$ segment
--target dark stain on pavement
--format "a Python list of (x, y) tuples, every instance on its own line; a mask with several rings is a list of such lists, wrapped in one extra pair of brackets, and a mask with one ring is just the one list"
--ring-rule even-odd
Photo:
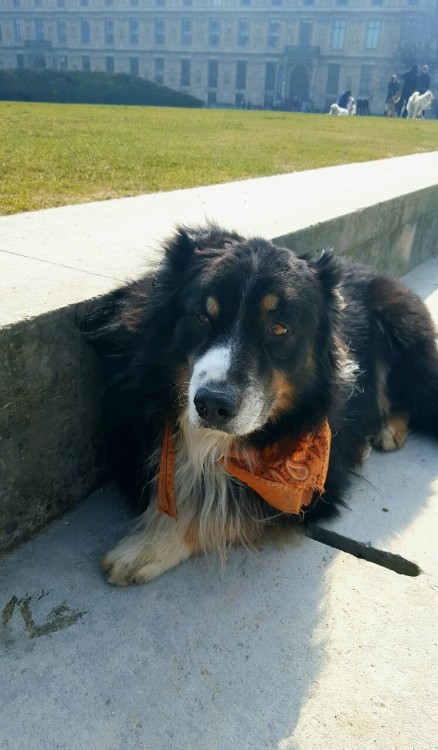
[(74, 624), (84, 616), (87, 612), (74, 610), (69, 607), (63, 602), (57, 606), (53, 607), (46, 617), (42, 624), (37, 624), (32, 613), (32, 606), (35, 601), (38, 601), (49, 593), (44, 591), (18, 598), (15, 594), (4, 607), (1, 616), (1, 620), (3, 628), (7, 627), (16, 611), (20, 612), (23, 622), (25, 631), (29, 638), (36, 638), (62, 630)]

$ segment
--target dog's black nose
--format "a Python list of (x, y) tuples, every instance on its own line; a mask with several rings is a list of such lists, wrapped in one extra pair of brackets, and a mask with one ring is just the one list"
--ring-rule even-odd
[(233, 392), (213, 389), (215, 388), (203, 386), (196, 393), (194, 397), (194, 402), (196, 410), (199, 415), (208, 426), (213, 427), (220, 427), (224, 425), (236, 416), (239, 404), (237, 399)]

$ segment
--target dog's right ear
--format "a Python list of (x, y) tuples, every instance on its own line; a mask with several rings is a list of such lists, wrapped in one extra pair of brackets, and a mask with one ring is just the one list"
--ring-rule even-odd
[(208, 257), (209, 253), (216, 254), (230, 244), (242, 241), (242, 237), (234, 231), (225, 230), (213, 222), (208, 222), (205, 226), (193, 227), (179, 226), (176, 233), (168, 242), (164, 244), (165, 255), (167, 263), (177, 275), (187, 269), (189, 263), (195, 256), (200, 259)]
[(183, 227), (179, 227), (175, 235), (165, 243), (164, 247), (166, 259), (176, 273), (184, 271), (188, 262), (193, 255), (195, 251), (197, 244), (193, 236), (187, 228)]

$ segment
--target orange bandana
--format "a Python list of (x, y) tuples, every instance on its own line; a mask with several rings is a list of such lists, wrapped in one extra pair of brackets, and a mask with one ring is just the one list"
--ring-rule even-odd
[[(253, 489), (272, 506), (285, 513), (299, 515), (311, 502), (315, 491), (323, 495), (329, 460), (331, 435), (329, 423), (325, 420), (315, 434), (309, 433), (298, 441), (286, 441), (258, 451), (254, 449), (240, 457), (232, 455), (220, 460), (221, 465), (231, 475)], [(176, 506), (174, 490), (174, 468), (175, 452), (170, 426), (166, 425), (163, 439), (158, 486), (158, 509), (176, 519)]]
[(176, 505), (174, 489), (175, 459), (175, 451), (173, 438), (170, 425), (166, 423), (163, 437), (163, 441), (161, 453), (159, 474), (158, 479), (158, 510), (176, 519)]

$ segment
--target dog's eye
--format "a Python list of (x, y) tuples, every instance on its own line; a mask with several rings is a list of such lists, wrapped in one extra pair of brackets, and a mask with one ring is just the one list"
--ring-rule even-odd
[(288, 329), (283, 325), (280, 323), (275, 323), (271, 325), (269, 329), (269, 333), (274, 336), (282, 336), (288, 333)]
[(202, 313), (198, 313), (197, 315), (197, 319), (199, 323), (204, 324), (209, 324), (210, 322), (208, 316)]

